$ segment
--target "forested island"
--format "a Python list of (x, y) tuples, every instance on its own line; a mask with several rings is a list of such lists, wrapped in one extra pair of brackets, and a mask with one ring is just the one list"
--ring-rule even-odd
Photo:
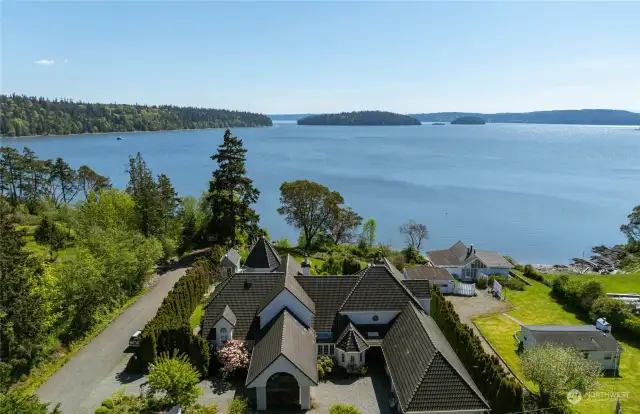
[(22, 95), (0, 95), (0, 136), (60, 135), (92, 133), (150, 131), (215, 128), (272, 126), (272, 120), (265, 115), (248, 112), (190, 107), (182, 107), (166, 105), (161, 106), (91, 103), (68, 100), (51, 100), (40, 97), (30, 97)]
[(522, 113), (497, 113), (493, 114), (453, 112), (411, 114), (409, 115), (423, 122), (451, 122), (456, 119), (465, 116), (472, 116), (479, 117), (490, 123), (521, 123), (544, 124), (564, 124), (587, 125), (640, 125), (640, 113), (636, 113), (628, 111), (603, 109), (585, 109), (583, 110), (561, 110), (541, 111)]
[(464, 116), (457, 118), (452, 121), (451, 122), (452, 125), (482, 125), (487, 124), (485, 120), (479, 117), (473, 116)]
[(358, 125), (362, 126), (421, 125), (420, 121), (410, 116), (390, 112), (380, 111), (358, 111), (354, 112), (347, 112), (331, 114), (312, 115), (298, 120), (297, 125), (336, 125), (353, 126)]

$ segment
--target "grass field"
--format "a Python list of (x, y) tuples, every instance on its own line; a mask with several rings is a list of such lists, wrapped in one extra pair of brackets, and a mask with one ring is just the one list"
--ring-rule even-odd
[[(524, 292), (507, 290), (507, 298), (517, 309), (507, 313), (525, 324), (585, 324), (589, 321), (582, 321), (553, 300), (549, 294), (550, 288), (536, 281), (530, 281), (533, 286), (527, 286)], [(602, 378), (598, 393), (608, 393), (612, 392), (627, 393), (621, 400), (625, 413), (640, 414), (640, 350), (630, 344), (623, 341), (619, 341), (624, 349), (621, 359), (620, 372), (620, 378), (615, 380), (611, 378)], [(502, 315), (496, 315), (491, 317), (474, 320), (476, 324), (487, 339), (505, 360), (517, 375), (521, 376), (521, 370), (519, 358), (516, 353), (517, 349), (513, 335), (518, 329), (517, 323)], [(600, 413), (611, 413), (615, 407), (615, 399), (611, 399), (609, 395), (598, 394), (599, 399), (584, 399), (572, 408), (579, 412), (591, 414)], [(627, 278), (606, 282), (616, 284), (629, 283)], [(524, 381), (531, 389), (537, 389), (532, 383)]]
[[(593, 274), (579, 275), (570, 275), (571, 278), (575, 278), (581, 281), (586, 282), (592, 280), (600, 281), (604, 285), (606, 293), (636, 293), (640, 294), (640, 273), (634, 273), (630, 274), (608, 275)], [(551, 281), (557, 277), (558, 275), (545, 274), (545, 278)]]
[(200, 324), (201, 319), (203, 315), (203, 304), (199, 304), (194, 311), (190, 319), (190, 323), (191, 329), (193, 329)]

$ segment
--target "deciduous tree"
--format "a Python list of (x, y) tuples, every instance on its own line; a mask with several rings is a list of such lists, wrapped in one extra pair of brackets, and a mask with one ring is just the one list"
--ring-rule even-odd
[(299, 180), (291, 182), (284, 182), (280, 188), (281, 195), (280, 199), (281, 205), (277, 210), (279, 214), (284, 216), (287, 223), (302, 230), (305, 242), (304, 249), (308, 249), (316, 235), (326, 233), (340, 212), (340, 205), (344, 203), (343, 197), (336, 191), (329, 190), (326, 186), (307, 180)]
[(598, 384), (597, 378), (601, 375), (602, 369), (597, 361), (585, 359), (581, 353), (574, 349), (546, 343), (523, 351), (521, 358), (522, 368), (524, 376), (538, 385), (542, 396), (541, 407), (545, 408), (550, 403), (557, 403), (562, 401), (568, 391), (575, 389), (583, 393), (594, 390)]
[(640, 205), (637, 205), (628, 216), (629, 222), (621, 226), (620, 230), (627, 236), (629, 242), (634, 243), (640, 243)]
[(159, 356), (154, 363), (150, 365), (147, 378), (149, 385), (149, 394), (153, 396), (157, 393), (163, 393), (171, 404), (178, 404), (185, 408), (187, 408), (194, 404), (202, 391), (198, 386), (200, 380), (198, 372), (190, 363), (188, 358), (185, 354), (179, 355), (175, 351), (172, 356), (165, 354)]
[(230, 340), (217, 350), (216, 355), (219, 361), (221, 362), (223, 371), (229, 374), (234, 372), (239, 369), (248, 369), (250, 360), (250, 354), (248, 349), (243, 341), (234, 340)]
[(361, 238), (363, 240), (366, 247), (371, 247), (375, 244), (376, 236), (376, 223), (375, 219), (371, 218), (364, 223)]
[(412, 220), (400, 226), (399, 231), (406, 236), (407, 240), (407, 245), (414, 246), (419, 250), (423, 241), (428, 239), (428, 234), (427, 225), (418, 223)]
[(344, 208), (340, 208), (335, 218), (332, 222), (329, 229), (330, 236), (334, 244), (349, 243), (353, 242), (355, 236), (355, 232), (362, 222), (362, 217), (355, 212), (349, 207)]
[(108, 177), (102, 176), (87, 166), (83, 164), (78, 170), (77, 177), (78, 185), (84, 194), (85, 198), (92, 192), (97, 192), (104, 189), (110, 187), (110, 181)]

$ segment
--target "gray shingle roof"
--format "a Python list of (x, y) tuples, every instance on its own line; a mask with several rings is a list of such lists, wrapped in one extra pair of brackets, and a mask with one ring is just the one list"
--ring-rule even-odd
[(576, 326), (566, 325), (524, 325), (523, 328), (529, 329), (536, 340), (536, 343), (554, 343), (562, 346), (571, 347), (581, 351), (607, 351), (614, 352), (618, 349), (619, 345), (611, 333), (605, 333), (599, 330), (593, 325), (580, 325)]
[(385, 265), (377, 265), (369, 265), (360, 275), (358, 281), (340, 309), (340, 311), (364, 311), (387, 310), (403, 310), (409, 301), (416, 301), (415, 297), (408, 290), (393, 274), (391, 270)]
[(405, 269), (405, 274), (407, 279), (414, 279), (434, 281), (449, 280), (455, 280), (451, 274), (445, 269), (437, 267), (426, 265), (410, 268)]
[(500, 254), (496, 252), (490, 251), (478, 250), (474, 250), (474, 254), (467, 260), (467, 264), (472, 259), (474, 255), (489, 267), (492, 268), (511, 268), (515, 267)]
[(222, 261), (227, 260), (232, 264), (239, 268), (240, 265), (241, 257), (238, 251), (234, 249), (230, 249), (221, 260)]
[(296, 279), (309, 296), (315, 302), (315, 313), (313, 317), (313, 328), (318, 332), (331, 332), (339, 309), (359, 279), (359, 276), (297, 276)]
[(295, 297), (308, 309), (313, 313), (315, 313), (315, 306), (314, 302), (300, 285), (292, 274), (283, 274), (270, 292), (263, 299), (257, 311), (259, 313), (274, 299), (283, 291), (287, 290)]
[(286, 274), (295, 276), (302, 275), (303, 271), (300, 263), (294, 258), (289, 254), (287, 254), (282, 261), (276, 271), (285, 273)]
[(202, 325), (202, 338), (207, 339), (213, 339), (212, 328), (223, 313), (226, 306), (231, 308), (236, 317), (236, 324), (234, 330), (234, 339), (254, 339), (255, 332), (254, 327), (256, 311), (264, 298), (273, 288), (278, 281), (282, 277), (282, 273), (253, 274), (236, 273), (227, 279), (217, 287), (212, 300), (206, 305)]
[(287, 310), (283, 310), (272, 322), (263, 329), (260, 340), (254, 345), (246, 382), (247, 386), (281, 355), (287, 359), (313, 382), (317, 385), (317, 354), (315, 336), (314, 332), (306, 328), (291, 314)]
[(335, 343), (335, 347), (347, 352), (362, 352), (368, 349), (369, 347), (368, 343), (353, 324), (350, 322)]
[(281, 259), (274, 247), (265, 237), (260, 237), (253, 246), (245, 262), (245, 267), (252, 269), (268, 269), (273, 272), (281, 264)]
[(430, 284), (429, 280), (420, 279), (416, 279), (412, 280), (408, 279), (409, 280), (403, 280), (402, 282), (416, 298), (424, 299), (431, 297)]
[(459, 241), (452, 245), (449, 249), (452, 253), (454, 255), (460, 259), (461, 260), (465, 258), (467, 254), (468, 250), (468, 248), (463, 242)]
[(427, 255), (432, 264), (436, 266), (459, 266), (463, 263), (457, 256), (448, 249), (446, 250), (436, 250), (427, 252)]
[(393, 276), (400, 280), (401, 280), (405, 279), (403, 273), (398, 270), (385, 256), (383, 259), (384, 263), (391, 272)]
[(384, 338), (382, 348), (399, 401), (404, 412), (475, 410), (487, 410), (489, 406), (433, 319), (410, 303), (397, 318)]

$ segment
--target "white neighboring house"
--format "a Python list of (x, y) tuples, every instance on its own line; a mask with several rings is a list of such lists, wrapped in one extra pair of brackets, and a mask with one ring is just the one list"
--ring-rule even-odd
[[(593, 325), (521, 325), (520, 340), (524, 349), (529, 349), (543, 343), (552, 343), (563, 346), (574, 348), (583, 353), (584, 358), (597, 361), (602, 365), (604, 370), (611, 371), (619, 369), (620, 355), (623, 349), (611, 334), (612, 333), (599, 329)], [(603, 326), (602, 322), (598, 325), (610, 330), (610, 325), (606, 322)]]
[(454, 292), (455, 280), (451, 274), (445, 269), (428, 265), (418, 266), (419, 267), (408, 268), (404, 270), (404, 278), (407, 280), (428, 280), (430, 286), (438, 286), (442, 294), (451, 294)]
[(463, 242), (459, 241), (447, 250), (436, 250), (427, 252), (427, 256), (432, 266), (446, 269), (451, 275), (455, 276), (462, 281), (469, 282), (475, 281), (480, 273), (487, 275), (498, 274), (509, 277), (509, 270), (515, 267), (500, 254), (496, 252), (483, 250), (477, 250), (471, 245), (467, 247)]

